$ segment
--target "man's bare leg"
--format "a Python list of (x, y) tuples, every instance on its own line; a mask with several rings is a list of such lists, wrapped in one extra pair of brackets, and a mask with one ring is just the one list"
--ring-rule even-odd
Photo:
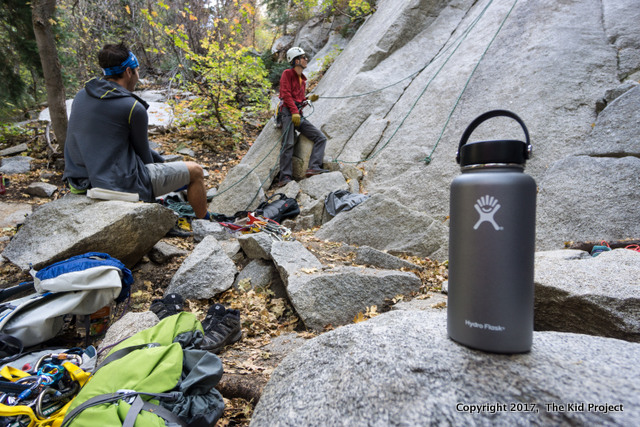
[(206, 216), (208, 207), (207, 203), (206, 192), (204, 181), (204, 173), (202, 167), (198, 164), (194, 162), (185, 162), (188, 168), (190, 176), (190, 182), (187, 188), (187, 198), (196, 215), (196, 217), (201, 219)]

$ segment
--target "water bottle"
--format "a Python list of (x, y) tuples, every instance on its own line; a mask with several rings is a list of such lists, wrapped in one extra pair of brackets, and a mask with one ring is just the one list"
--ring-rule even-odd
[[(533, 178), (524, 173), (524, 164), (531, 155), (531, 146), (528, 131), (523, 121), (514, 113), (504, 110), (494, 110), (480, 115), (467, 128), (462, 136), (456, 158), (461, 167), (461, 174), (453, 180), (450, 189), (450, 233), (449, 248), (448, 333), (451, 339), (471, 348), (498, 353), (521, 353), (531, 350), (533, 335), (535, 224), (535, 212), (537, 187)], [(500, 116), (508, 117), (518, 122), (524, 132), (526, 141), (512, 140), (496, 140), (467, 142), (472, 132), (486, 120)]]

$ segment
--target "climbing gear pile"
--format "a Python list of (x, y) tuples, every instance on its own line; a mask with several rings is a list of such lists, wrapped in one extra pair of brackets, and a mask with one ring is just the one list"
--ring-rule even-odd
[(600, 245), (594, 245), (590, 253), (593, 257), (600, 255), (603, 252), (607, 252), (612, 250), (609, 245), (606, 241), (601, 241)]
[(233, 231), (245, 234), (252, 233), (264, 232), (270, 235), (277, 240), (281, 241), (290, 240), (291, 238), (291, 230), (281, 225), (275, 221), (255, 214), (255, 213), (248, 212), (245, 218), (237, 219), (233, 222), (220, 222), (221, 225), (228, 228)]
[(95, 350), (92, 346), (85, 351), (79, 348), (75, 348), (61, 352), (44, 354), (32, 365), (28, 362), (20, 369), (6, 364), (0, 371), (0, 410), (1, 426), (30, 426), (59, 425), (63, 418), (72, 400), (92, 375), (79, 367), (87, 360), (95, 358)]

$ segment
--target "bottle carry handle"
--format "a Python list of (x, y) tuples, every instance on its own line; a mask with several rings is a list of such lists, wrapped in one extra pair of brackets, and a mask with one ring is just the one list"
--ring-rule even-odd
[(529, 159), (531, 154), (532, 148), (527, 128), (521, 118), (511, 111), (498, 109), (496, 110), (489, 111), (479, 116), (471, 122), (464, 132), (461, 138), (456, 156), (457, 163), (460, 163), (460, 152), (462, 148), (467, 142), (473, 131), (482, 123), (491, 118), (502, 116), (512, 118), (520, 124), (524, 132), (526, 141), (524, 148), (524, 158)]

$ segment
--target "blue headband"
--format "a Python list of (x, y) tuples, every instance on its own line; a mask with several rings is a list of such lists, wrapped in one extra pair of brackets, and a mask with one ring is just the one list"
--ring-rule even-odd
[(140, 66), (136, 56), (130, 51), (128, 58), (120, 65), (107, 68), (103, 68), (104, 75), (107, 76), (117, 75), (123, 73), (128, 68), (134, 69)]

